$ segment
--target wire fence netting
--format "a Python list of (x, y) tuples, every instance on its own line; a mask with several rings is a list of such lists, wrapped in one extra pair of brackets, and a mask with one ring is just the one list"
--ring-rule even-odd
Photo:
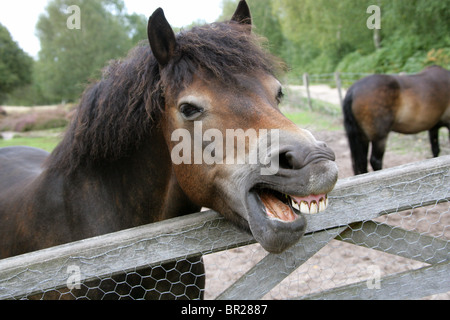
[[(329, 215), (308, 220), (310, 232), (291, 250), (279, 255), (269, 254), (250, 238), (233, 229), (221, 219), (214, 219), (184, 227), (183, 230), (128, 242), (119, 242), (101, 253), (84, 256), (65, 254), (60, 262), (57, 253), (49, 255), (53, 261), (47, 272), (45, 262), (27, 264), (27, 258), (19, 269), (0, 270), (0, 294), (3, 299), (195, 299), (235, 298), (290, 299), (302, 298), (341, 297), (329, 291), (342, 287), (342, 297), (353, 299), (364, 298), (366, 293), (349, 288), (354, 285), (365, 290), (383, 290), (383, 286), (398, 285), (400, 289), (406, 281), (411, 288), (406, 294), (410, 298), (450, 299), (450, 282), (448, 270), (450, 230), (450, 186), (449, 157), (445, 158), (444, 165), (426, 172), (427, 164), (422, 165), (423, 170), (416, 174), (414, 165), (410, 165), (403, 181), (394, 176), (389, 181), (389, 172), (372, 184), (370, 177), (380, 174), (370, 174), (366, 182), (353, 186), (352, 181), (345, 181), (337, 193), (330, 195), (330, 201), (336, 203), (336, 207), (331, 206)], [(162, 252), (180, 252), (175, 262), (148, 248), (157, 248)], [(404, 297), (397, 289), (382, 298), (398, 298)], [(217, 249), (216, 245), (221, 241), (230, 243), (228, 250)], [(410, 281), (410, 270), (421, 272), (415, 281)], [(422, 270), (433, 273), (431, 280), (422, 277)], [(383, 282), (386, 277), (392, 277), (389, 282)], [(365, 219), (371, 215), (375, 219)], [(226, 249), (227, 245), (219, 244)]]

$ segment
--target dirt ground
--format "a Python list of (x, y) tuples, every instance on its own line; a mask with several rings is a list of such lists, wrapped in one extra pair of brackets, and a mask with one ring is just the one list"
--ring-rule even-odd
[[(383, 276), (418, 268), (427, 265), (420, 262), (338, 241), (333, 240), (267, 294), (263, 299), (290, 299), (310, 294), (328, 289), (366, 280), (373, 276), (375, 269)], [(258, 244), (257, 244), (204, 256), (207, 278), (205, 299), (213, 299), (253, 266), (267, 254)], [(419, 208), (405, 212), (391, 214), (377, 220), (393, 225), (418, 232), (439, 237), (446, 240), (450, 239), (450, 204), (446, 202), (435, 206)], [(412, 162), (431, 158), (431, 151), (428, 139), (427, 133), (407, 136), (391, 133), (383, 164), (384, 169)], [(308, 129), (313, 133), (318, 140), (324, 141), (334, 150), (339, 170), (339, 179), (354, 175), (351, 168), (350, 152), (344, 130), (333, 131), (315, 130), (313, 123)], [(441, 155), (450, 155), (450, 147), (447, 130), (443, 128), (440, 133)], [(426, 299), (450, 299), (450, 292), (442, 294), (426, 297)], [(338, 124), (343, 122), (338, 115), (335, 120)], [(332, 99), (335, 99), (335, 93), (331, 93)]]

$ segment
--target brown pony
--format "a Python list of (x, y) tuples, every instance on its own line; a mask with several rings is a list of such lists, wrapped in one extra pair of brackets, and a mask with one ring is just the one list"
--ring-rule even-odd
[(351, 151), (354, 174), (367, 173), (367, 159), (369, 142), (372, 142), (372, 151), (370, 161), (373, 170), (380, 170), (388, 136), (390, 131), (406, 134), (412, 134), (428, 130), (433, 156), (437, 157), (439, 153), (438, 132), (441, 127), (446, 126), (450, 131), (450, 72), (438, 66), (432, 66), (415, 75), (404, 76), (386, 75), (371, 75), (356, 82), (350, 87), (345, 97), (343, 107), (344, 123)]
[[(241, 1), (231, 21), (203, 26), (175, 35), (160, 8), (149, 18), (148, 31), (149, 44), (136, 47), (126, 59), (114, 62), (105, 69), (102, 79), (88, 87), (82, 97), (75, 116), (62, 141), (50, 155), (41, 150), (24, 147), (13, 147), (0, 149), (0, 259), (199, 211), (202, 206), (212, 208), (252, 235), (267, 251), (279, 253), (299, 241), (306, 229), (304, 213), (316, 213), (326, 209), (327, 194), (336, 184), (337, 172), (333, 151), (283, 116), (278, 107), (282, 94), (280, 82), (274, 77), (281, 64), (261, 48), (258, 37), (252, 34), (250, 13), (246, 1)], [(115, 281), (101, 281), (92, 285), (99, 290), (87, 290), (87, 284), (62, 295), (63, 299), (75, 296), (95, 299), (119, 297), (128, 294), (134, 298), (157, 299), (202, 298), (204, 288), (204, 268), (200, 256), (157, 268), (141, 270), (125, 279), (132, 288), (131, 292), (117, 292), (116, 283), (125, 281), (123, 275), (114, 276)], [(61, 298), (52, 294), (45, 294), (42, 298)], [(221, 149), (226, 151), (226, 161), (221, 158)], [(255, 153), (262, 160), (252, 163)], [(240, 149), (236, 140), (245, 141)]]

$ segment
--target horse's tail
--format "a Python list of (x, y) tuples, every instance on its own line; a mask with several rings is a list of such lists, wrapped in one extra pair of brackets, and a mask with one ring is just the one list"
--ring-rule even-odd
[(353, 168), (355, 174), (359, 174), (367, 172), (367, 166), (368, 140), (357, 121), (352, 110), (353, 100), (354, 100), (353, 87), (351, 87), (348, 91), (343, 102), (343, 109), (344, 125), (348, 140), (351, 152), (351, 156)]

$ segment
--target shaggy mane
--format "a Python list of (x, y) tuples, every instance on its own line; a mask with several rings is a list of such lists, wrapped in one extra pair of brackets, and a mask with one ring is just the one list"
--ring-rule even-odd
[(260, 70), (273, 74), (283, 70), (283, 64), (262, 48), (261, 39), (249, 31), (250, 26), (229, 22), (223, 22), (197, 27), (187, 31), (182, 31), (176, 36), (178, 47), (174, 58), (161, 70), (147, 43), (142, 43), (130, 51), (125, 59), (113, 61), (103, 70), (102, 79), (88, 86), (83, 93), (75, 114), (63, 139), (50, 156), (47, 162), (48, 168), (57, 168), (68, 174), (72, 173), (80, 166), (89, 166), (107, 161), (112, 162), (130, 155), (137, 150), (145, 138), (149, 139), (152, 128), (157, 124), (164, 109), (164, 94), (175, 93), (191, 83), (193, 75), (199, 69), (220, 80), (226, 85), (237, 81), (234, 75)]

